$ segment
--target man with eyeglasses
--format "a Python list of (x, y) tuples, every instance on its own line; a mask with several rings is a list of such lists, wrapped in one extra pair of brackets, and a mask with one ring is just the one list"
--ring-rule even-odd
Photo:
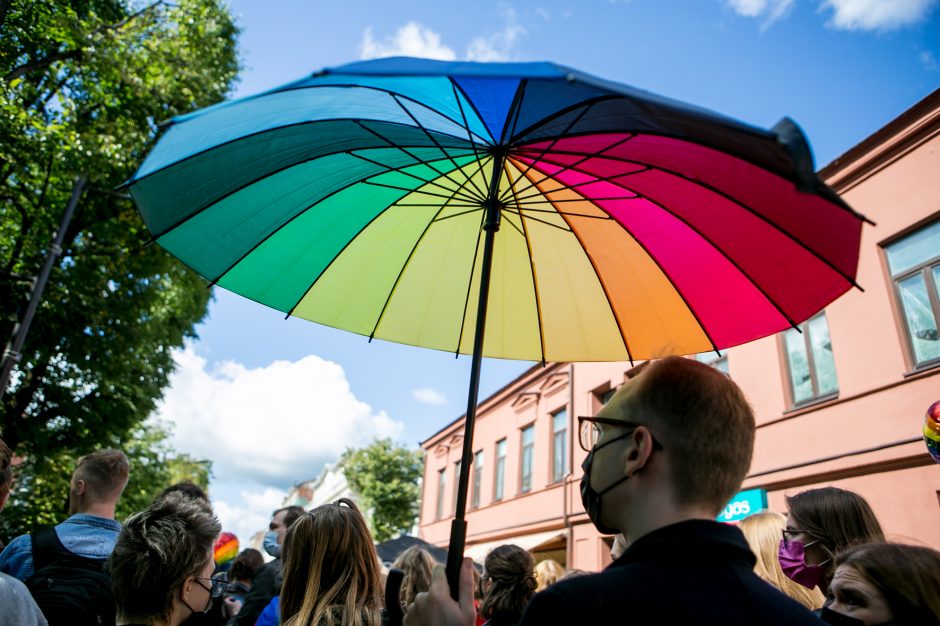
[[(751, 462), (755, 429), (754, 413), (738, 387), (727, 376), (690, 358), (670, 357), (642, 365), (595, 417), (579, 419), (579, 440), (589, 453), (582, 466), (581, 500), (593, 524), (604, 534), (621, 533), (628, 548), (602, 573), (563, 580), (535, 596), (526, 609), (521, 625), (571, 624), (796, 625), (821, 623), (814, 615), (753, 574), (755, 559), (739, 529), (714, 520), (739, 488)], [(437, 572), (430, 592), (419, 596), (406, 615), (405, 625), (469, 625), (472, 606), (464, 596), (471, 587), (462, 579), (459, 603), (450, 600), (443, 573)]]
[(213, 545), (222, 528), (206, 502), (174, 491), (157, 499), (146, 509), (127, 519), (108, 562), (117, 610), (117, 625), (122, 626), (178, 626), (192, 615), (209, 611), (214, 602), (219, 602), (227, 584), (225, 580), (212, 578), (214, 568)]

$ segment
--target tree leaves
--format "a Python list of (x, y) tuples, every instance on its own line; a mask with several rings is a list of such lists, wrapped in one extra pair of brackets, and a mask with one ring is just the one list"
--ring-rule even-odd
[[(22, 480), (36, 487), (30, 498), (57, 498), (45, 472), (59, 472), (76, 457), (102, 445), (131, 446), (143, 420), (152, 412), (173, 369), (172, 350), (194, 335), (194, 325), (204, 317), (210, 294), (206, 282), (156, 246), (144, 246), (149, 237), (131, 201), (112, 191), (129, 178), (153, 144), (159, 121), (223, 100), (235, 82), (238, 69), (236, 42), (238, 29), (222, 0), (139, 1), (135, 0), (0, 0), (0, 337), (5, 343), (29, 298), (32, 278), (37, 274), (56, 231), (76, 174), (88, 174), (88, 185), (65, 237), (62, 256), (54, 267), (10, 385), (0, 404), (0, 429), (5, 442), (29, 460), (20, 473)], [(61, 510), (50, 499), (40, 509)]]
[(364, 506), (372, 512), (371, 528), (375, 541), (383, 542), (411, 529), (418, 515), (420, 491), (419, 483), (423, 470), (423, 457), (421, 452), (394, 444), (390, 438), (376, 440), (368, 446), (357, 449), (347, 449), (341, 457), (339, 464), (352, 490), (362, 498)]

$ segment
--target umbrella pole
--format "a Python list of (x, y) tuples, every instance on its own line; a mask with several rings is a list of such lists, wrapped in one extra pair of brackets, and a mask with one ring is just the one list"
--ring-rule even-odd
[(457, 486), (456, 518), (452, 521), (446, 568), (447, 577), (452, 597), (458, 600), (459, 574), (464, 552), (467, 527), (465, 517), (472, 452), (473, 438), (481, 369), (483, 345), (495, 232), (499, 230), (502, 207), (496, 196), (500, 171), (502, 167), (502, 158), (497, 155), (494, 159), (494, 173), (491, 181), (489, 197), (485, 205), (486, 215), (483, 227), (485, 234), (475, 332), (471, 365), (471, 371), (460, 470)]

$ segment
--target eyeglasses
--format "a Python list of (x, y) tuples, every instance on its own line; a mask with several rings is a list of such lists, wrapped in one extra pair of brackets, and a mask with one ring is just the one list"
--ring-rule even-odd
[(789, 548), (790, 541), (794, 540), (795, 536), (805, 534), (805, 531), (801, 529), (792, 529), (786, 528), (781, 530), (784, 546), (785, 548)]
[(223, 595), (230, 582), (226, 580), (217, 578), (208, 578), (196, 577), (195, 580), (200, 581), (204, 580), (210, 582), (210, 586), (207, 587), (201, 583), (199, 584), (209, 591), (212, 598), (218, 598)]
[[(620, 420), (598, 417), (579, 416), (578, 421), (579, 443), (582, 449), (588, 452), (592, 450), (603, 433), (603, 426), (635, 429), (643, 424)], [(653, 437), (653, 449), (662, 450), (662, 445)]]

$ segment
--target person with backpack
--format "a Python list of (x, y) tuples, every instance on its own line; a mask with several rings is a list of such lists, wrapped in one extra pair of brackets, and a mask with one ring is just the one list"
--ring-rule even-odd
[[(23, 583), (15, 578), (6, 574), (0, 573), (0, 626), (48, 626), (45, 618)], [(12, 457), (12, 452), (0, 438), (0, 511), (2, 511), (8, 499), (13, 480)]]
[(110, 578), (103, 568), (105, 559), (111, 554), (122, 526), (115, 519), (115, 507), (128, 481), (129, 463), (125, 454), (118, 450), (105, 448), (80, 458), (70, 481), (69, 498), (70, 517), (56, 527), (41, 527), (32, 534), (17, 536), (0, 554), (0, 571), (24, 582), (51, 626), (62, 624), (77, 626), (87, 623), (108, 625), (115, 623), (113, 597)]

